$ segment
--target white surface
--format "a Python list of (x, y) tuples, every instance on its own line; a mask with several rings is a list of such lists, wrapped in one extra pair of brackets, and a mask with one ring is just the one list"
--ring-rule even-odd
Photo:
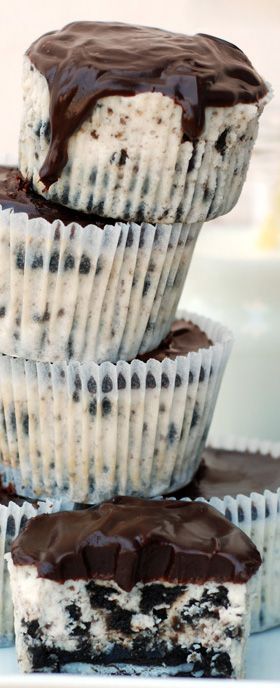
[[(150, 686), (154, 688), (161, 688), (168, 685), (167, 681), (157, 680), (126, 679), (113, 677), (109, 678), (77, 677), (53, 675), (47, 677), (38, 674), (31, 676), (17, 676), (18, 671), (14, 648), (0, 650), (0, 688), (21, 688), (29, 686), (35, 688), (72, 688), (125, 688), (138, 688)], [(280, 681), (280, 656), (279, 652), (280, 642), (280, 627), (262, 634), (256, 634), (249, 639), (249, 646), (247, 658), (247, 678), (253, 681), (257, 679), (263, 682), (257, 688), (265, 688), (265, 681)], [(205, 687), (207, 684), (206, 680), (202, 681), (195, 679), (191, 680), (181, 679), (172, 679), (171, 688), (178, 686), (182, 687), (191, 684), (196, 688)], [(221, 688), (225, 685), (229, 685), (229, 682), (212, 680), (210, 688)], [(248, 681), (233, 683), (239, 688), (243, 685), (248, 686)]]

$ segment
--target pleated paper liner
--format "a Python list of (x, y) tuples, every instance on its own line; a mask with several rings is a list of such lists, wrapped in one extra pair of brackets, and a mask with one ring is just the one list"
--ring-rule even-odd
[(4, 469), (8, 472), (18, 494), (30, 497), (52, 497), (77, 502), (94, 503), (118, 494), (139, 495), (150, 497), (167, 492), (190, 481), (197, 468), (215, 406), (218, 390), (232, 344), (232, 335), (224, 326), (195, 314), (181, 313), (177, 315), (190, 319), (204, 331), (213, 344), (209, 347), (172, 360), (167, 358), (162, 362), (152, 359), (145, 363), (141, 361), (95, 364), (74, 362), (58, 364), (34, 362), (2, 355), (0, 359), (0, 447)]
[(92, 225), (85, 228), (73, 223), (67, 226), (58, 221), (51, 224), (41, 218), (30, 220), (25, 213), (16, 214), (0, 208), (0, 351), (9, 355), (45, 361), (61, 361), (73, 359), (81, 361), (94, 360), (98, 363), (107, 360), (115, 362), (120, 359), (131, 360), (140, 352), (144, 353), (155, 348), (168, 332), (173, 321), (201, 224), (156, 225), (123, 223), (108, 225), (103, 229)]

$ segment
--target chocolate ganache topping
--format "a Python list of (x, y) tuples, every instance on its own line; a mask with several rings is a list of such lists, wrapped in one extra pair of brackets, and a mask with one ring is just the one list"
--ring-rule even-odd
[(145, 362), (152, 358), (162, 361), (167, 357), (173, 359), (174, 359), (178, 356), (185, 356), (191, 352), (197, 351), (201, 348), (208, 348), (212, 345), (212, 341), (207, 336), (199, 327), (192, 322), (180, 319), (173, 322), (170, 332), (157, 348), (147, 353), (138, 355), (137, 358)]
[(46, 578), (62, 583), (70, 579), (84, 579), (97, 578), (113, 580), (123, 589), (129, 591), (139, 582), (145, 583), (161, 579), (173, 583), (204, 582), (208, 580), (227, 581), (242, 583), (248, 580), (258, 568), (261, 562), (259, 553), (249, 538), (211, 506), (195, 502), (157, 501), (128, 497), (117, 497), (85, 511), (65, 512), (40, 516), (30, 520), (12, 546), (12, 557), (15, 565), (32, 565), (37, 567), (39, 577)]
[(38, 503), (36, 500), (32, 500), (27, 498), (23, 498), (17, 495), (15, 489), (14, 485), (10, 483), (7, 485), (5, 485), (0, 474), (0, 505), (8, 506), (11, 501), (15, 503), (20, 506), (25, 502), (31, 503), (36, 508), (38, 507)]
[(117, 220), (109, 218), (101, 218), (95, 215), (91, 215), (70, 210), (63, 206), (50, 202), (33, 192), (31, 187), (24, 181), (19, 171), (15, 168), (4, 166), (0, 166), (0, 204), (3, 209), (11, 209), (16, 213), (26, 213), (30, 219), (37, 218), (43, 218), (51, 223), (57, 220), (61, 221), (66, 225), (76, 222), (80, 225), (84, 227), (92, 224), (103, 229), (106, 224), (115, 225)]
[(67, 162), (67, 148), (69, 138), (89, 116), (99, 98), (113, 95), (132, 96), (145, 92), (159, 92), (171, 98), (182, 107), (182, 128), (187, 139), (195, 140), (203, 130), (206, 106), (231, 106), (237, 103), (254, 103), (267, 93), (266, 85), (243, 52), (233, 44), (218, 38), (204, 34), (188, 36), (154, 28), (117, 23), (87, 22), (73, 22), (61, 30), (51, 32), (37, 39), (27, 51), (27, 55), (38, 70), (45, 76), (49, 86), (51, 138), (48, 154), (40, 171), (40, 178), (47, 188), (56, 181)]
[(207, 448), (204, 452), (199, 468), (191, 483), (171, 494), (178, 499), (186, 497), (193, 499), (200, 497), (207, 499), (214, 497), (223, 498), (228, 495), (234, 497), (240, 494), (249, 496), (253, 492), (262, 493), (267, 489), (276, 492), (280, 486), (280, 460), (276, 460), (270, 455), (265, 455), (258, 452), (246, 452)]

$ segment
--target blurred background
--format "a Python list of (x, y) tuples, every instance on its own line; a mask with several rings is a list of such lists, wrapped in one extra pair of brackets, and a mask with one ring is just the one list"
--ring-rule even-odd
[(158, 0), (81, 0), (77, 3), (70, 0), (49, 0), (44, 6), (33, 0), (24, 3), (20, 0), (1, 3), (0, 44), (1, 122), (0, 135), (0, 162), (16, 162), (18, 132), (21, 107), (21, 62), (23, 52), (35, 38), (49, 30), (60, 28), (68, 22), (79, 19), (124, 21), (157, 26), (186, 33), (205, 32), (220, 36), (235, 43), (244, 50), (260, 73), (273, 85), (274, 97), (262, 116), (259, 136), (242, 196), (235, 210), (225, 217), (206, 224), (201, 233), (180, 305), (223, 321), (235, 332), (235, 345), (225, 377), (217, 406), (211, 433), (217, 436), (228, 434), (280, 440), (280, 49), (280, 0), (214, 0), (173, 0), (169, 4)]

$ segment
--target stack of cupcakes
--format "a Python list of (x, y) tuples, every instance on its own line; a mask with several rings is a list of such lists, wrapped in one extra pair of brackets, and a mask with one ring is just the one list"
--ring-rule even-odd
[(175, 313), (202, 223), (229, 211), (237, 201), (244, 182), (260, 116), (268, 97), (268, 89), (242, 51), (227, 42), (203, 34), (192, 37), (130, 25), (78, 22), (37, 39), (25, 54), (23, 82), (24, 104), (20, 138), (19, 170), (0, 167), (0, 442), (3, 484), (12, 483), (17, 494), (36, 500), (59, 500), (59, 504), (93, 504), (121, 494), (148, 498), (170, 493), (191, 481), (199, 464), (233, 337), (224, 326), (194, 314)]

